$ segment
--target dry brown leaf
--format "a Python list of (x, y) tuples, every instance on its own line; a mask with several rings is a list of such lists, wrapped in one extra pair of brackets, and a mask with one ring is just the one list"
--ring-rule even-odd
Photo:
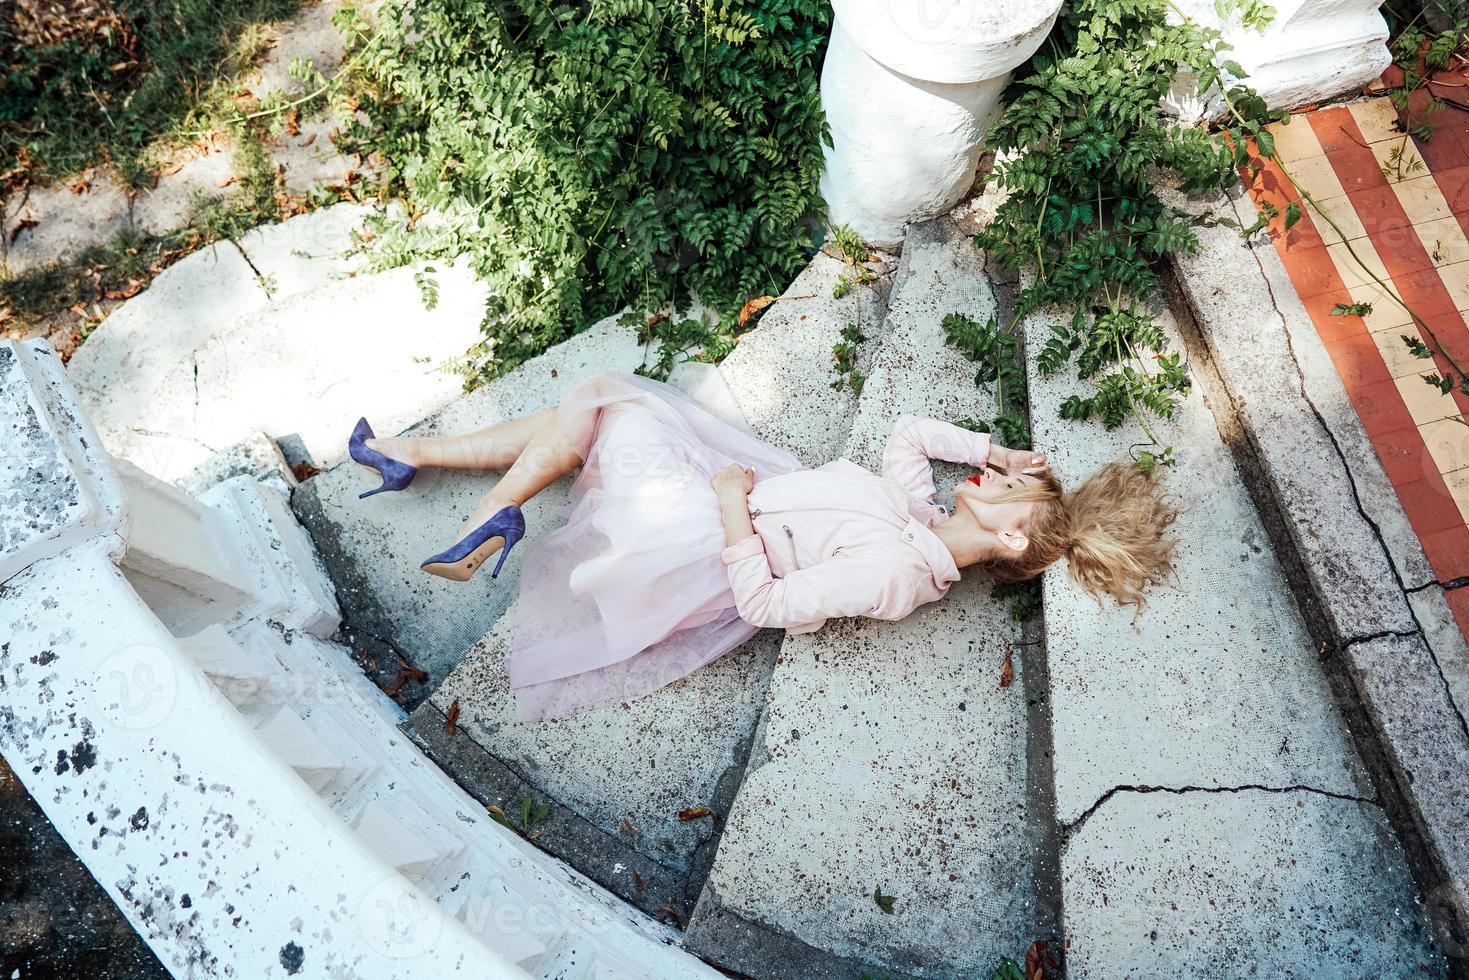
[(283, 123), (283, 131), (286, 136), (294, 136), (298, 135), (300, 131), (299, 122), (299, 110), (293, 108), (285, 117)]
[(621, 823), (620, 827), (620, 831), (627, 834), (633, 835), (637, 833), (636, 830), (629, 820), (625, 818)]
[(701, 806), (695, 806), (679, 811), (676, 817), (681, 821), (690, 821), (707, 817), (712, 817), (713, 813), (709, 808)]
[(494, 804), (486, 805), (486, 811), (491, 814), (502, 818), (506, 818), (506, 813), (502, 807)]
[(221, 188), (227, 187), (240, 182), (244, 179), (239, 175), (233, 174), (218, 182), (217, 186)]
[(681, 928), (685, 921), (685, 917), (681, 912), (669, 905), (663, 905), (658, 910), (659, 914), (665, 916), (670, 916), (676, 919)]
[(1007, 648), (1002, 665), (999, 683), (1000, 688), (1006, 688), (1012, 683), (1014, 678), (1013, 655), (1013, 648)]
[(1023, 971), (1026, 980), (1045, 980), (1045, 974), (1048, 967), (1053, 970), (1060, 968), (1048, 951), (1048, 942), (1044, 940), (1036, 940), (1030, 946), (1025, 954)]
[(317, 133), (309, 133), (306, 138), (298, 143), (298, 146), (303, 147), (307, 147), (313, 144), (317, 137)]
[(15, 225), (10, 234), (9, 241), (13, 245), (19, 236), (25, 231), (35, 227), (40, 223), (37, 219), (25, 218), (20, 221)]
[(634, 881), (635, 887), (638, 892), (642, 892), (645, 887), (645, 882), (640, 873), (634, 871)]
[(745, 326), (749, 319), (770, 305), (775, 301), (775, 297), (768, 295), (763, 295), (749, 300), (742, 306), (738, 318), (738, 323), (741, 327)]
[(79, 178), (70, 185), (70, 191), (75, 195), (79, 195), (88, 192), (90, 188), (90, 182), (84, 178)]
[(448, 735), (453, 736), (457, 730), (457, 724), (460, 713), (460, 705), (457, 698), (452, 701), (447, 713), (446, 718), (445, 730)]
[(0, 308), (0, 324), (3, 324), (12, 318), (12, 310), (8, 307)]

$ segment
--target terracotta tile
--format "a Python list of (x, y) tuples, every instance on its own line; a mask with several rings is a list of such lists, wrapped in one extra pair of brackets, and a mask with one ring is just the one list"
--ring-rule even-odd
[(1332, 290), (1310, 297), (1302, 297), (1302, 303), (1312, 320), (1323, 343), (1330, 344), (1345, 338), (1367, 336), (1368, 331), (1361, 317), (1348, 315), (1344, 316), (1332, 315), (1331, 310), (1338, 304), (1349, 305), (1351, 299), (1339, 290)]
[(1325, 247), (1334, 264), (1337, 274), (1342, 284), (1349, 290), (1356, 287), (1376, 284), (1378, 280), (1387, 281), (1392, 277), (1369, 238), (1349, 243), (1335, 243)]
[(1413, 227), (1434, 266), (1440, 266), (1469, 261), (1469, 239), (1456, 217), (1434, 219)]
[(1411, 310), (1430, 324), (1442, 317), (1453, 317), (1457, 315), (1457, 310), (1440, 275), (1440, 270), (1431, 269), (1395, 278), (1392, 284), (1398, 294)]
[(1300, 297), (1313, 297), (1333, 291), (1338, 294), (1343, 293), (1342, 283), (1334, 260), (1326, 246), (1313, 249), (1290, 250), (1282, 254), (1282, 260)]
[(1323, 151), (1308, 121), (1300, 116), (1290, 118), (1289, 124), (1277, 124), (1270, 126), (1269, 130), (1274, 138), (1276, 159), (1288, 164), (1313, 157), (1322, 156)]
[[(1375, 342), (1365, 333), (1341, 338), (1325, 344), (1344, 386), (1349, 392), (1391, 379), (1391, 375), (1385, 365)], [(1415, 418), (1415, 422), (1429, 421)]]
[(1439, 269), (1443, 283), (1456, 310), (1461, 309), (1469, 309), (1469, 262), (1461, 262), (1445, 266)]
[(1358, 287), (1348, 291), (1352, 303), (1368, 303), (1371, 307), (1371, 311), (1361, 316), (1367, 331), (1376, 332), (1412, 324), (1412, 317), (1383, 288), (1375, 283)]
[(1426, 174), (1393, 185), (1399, 201), (1412, 224), (1417, 224), (1452, 215), (1451, 209), (1434, 176)]
[(1444, 590), (1444, 597), (1455, 618), (1462, 632), (1469, 637), (1469, 588)]
[(1284, 221), (1285, 217), (1283, 213), (1271, 220), (1269, 235), (1278, 248), (1285, 250), (1298, 250), (1321, 247), (1326, 243), (1321, 234), (1322, 229), (1326, 231), (1332, 241), (1340, 240), (1335, 233), (1307, 207), (1303, 205), (1301, 217), (1289, 231), (1284, 230)]
[(1417, 378), (1423, 373), (1433, 370), (1433, 362), (1429, 359), (1420, 358), (1413, 355), (1402, 338), (1406, 336), (1422, 341), (1421, 333), (1414, 324), (1405, 324), (1375, 332), (1370, 335), (1376, 344), (1389, 374), (1395, 379), (1410, 377)]
[(1469, 427), (1455, 419), (1446, 419), (1418, 426), (1426, 447), (1436, 464), (1439, 472), (1448, 472), (1469, 466)]
[(1369, 234), (1378, 234), (1394, 228), (1405, 228), (1413, 223), (1406, 214), (1395, 193), (1395, 187), (1384, 184), (1378, 187), (1355, 191), (1349, 194), (1360, 221)]
[(1310, 113), (1306, 117), (1311, 125), (1323, 150), (1328, 156), (1355, 148), (1361, 148), (1366, 144), (1349, 110), (1340, 106)]
[(1389, 380), (1365, 386), (1349, 393), (1351, 400), (1356, 408), (1364, 429), (1376, 442), (1377, 435), (1411, 427), (1413, 423), (1394, 381)]
[(1469, 522), (1469, 468), (1442, 474), (1445, 484), (1463, 519)]
[(1307, 213), (1316, 226), (1322, 240), (1327, 244), (1343, 240), (1343, 235), (1338, 235), (1332, 223), (1340, 227), (1345, 239), (1350, 241), (1366, 237), (1368, 232), (1358, 215), (1350, 197), (1344, 194), (1336, 197), (1322, 198), (1313, 195), (1315, 206), (1325, 217), (1310, 208)]
[(1427, 451), (1417, 426), (1410, 425), (1405, 428), (1379, 433), (1372, 436), (1372, 442), (1388, 479), (1395, 485), (1415, 482), (1424, 478), (1431, 473), (1438, 472), (1437, 465)]
[[(1466, 328), (1464, 317), (1456, 312), (1446, 312), (1424, 317), (1423, 324), (1427, 328), (1424, 332), (1425, 341), (1435, 344), (1459, 363), (1469, 367), (1469, 328)], [(1447, 363), (1440, 363), (1439, 367), (1447, 367)]]
[(1356, 122), (1364, 142), (1371, 144), (1402, 137), (1402, 131), (1398, 128), (1399, 114), (1389, 98), (1384, 97), (1352, 105), (1347, 108)]
[(1389, 184), (1396, 184), (1408, 179), (1428, 175), (1429, 169), (1413, 140), (1399, 136), (1396, 140), (1389, 140), (1372, 144), (1371, 151), (1380, 171)]
[(1436, 575), (1440, 580), (1447, 581), (1469, 575), (1469, 527), (1460, 527), (1419, 536), (1425, 552)]
[(1397, 88), (1402, 87), (1405, 83), (1405, 74), (1402, 68), (1395, 64), (1390, 64), (1384, 71), (1380, 77), (1380, 81), (1383, 86), (1387, 88)]
[(1331, 160), (1324, 156), (1316, 156), (1288, 164), (1287, 169), (1297, 188), (1319, 199), (1338, 197), (1346, 195), (1346, 190)]
[(1415, 423), (1419, 426), (1460, 415), (1460, 409), (1449, 395), (1429, 385), (1418, 372), (1428, 373), (1434, 370), (1433, 362), (1418, 360), (1418, 365), (1427, 365), (1407, 376), (1401, 376), (1395, 379), (1404, 403)]
[(1431, 171), (1437, 173), (1445, 170), (1469, 166), (1469, 146), (1454, 132), (1444, 130), (1436, 126), (1436, 131), (1433, 137), (1426, 141), (1414, 138), (1419, 152)]
[(1469, 162), (1463, 165), (1449, 168), (1433, 167), (1433, 175), (1439, 186), (1440, 190), (1453, 213), (1458, 214), (1469, 212)]
[(1443, 478), (1437, 473), (1417, 481), (1395, 486), (1399, 499), (1415, 531), (1421, 538), (1425, 535), (1457, 527), (1464, 527), (1465, 521)]

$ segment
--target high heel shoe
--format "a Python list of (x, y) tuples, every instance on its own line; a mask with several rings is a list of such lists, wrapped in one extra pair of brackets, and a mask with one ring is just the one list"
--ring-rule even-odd
[(467, 581), (498, 548), (500, 556), (491, 575), (492, 579), (497, 577), (511, 549), (525, 534), (524, 515), (518, 506), (511, 505), (500, 509), (489, 519), (447, 550), (424, 560), (420, 568), (428, 573), (458, 581)]
[(418, 471), (416, 467), (390, 458), (366, 445), (366, 440), (376, 437), (366, 419), (361, 418), (349, 438), (349, 455), (353, 460), (378, 472), (382, 479), (382, 486), (362, 493), (358, 499), (364, 499), (380, 492), (404, 490), (411, 482)]

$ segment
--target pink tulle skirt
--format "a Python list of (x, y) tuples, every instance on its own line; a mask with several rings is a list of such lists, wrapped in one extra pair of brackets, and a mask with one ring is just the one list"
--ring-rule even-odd
[(520, 594), (507, 671), (521, 721), (560, 716), (600, 704), (627, 702), (679, 679), (748, 640), (757, 630), (739, 618), (721, 555), (725, 542), (721, 510), (709, 478), (731, 462), (753, 468), (758, 479), (802, 469), (794, 457), (725, 421), (670, 385), (628, 374), (607, 373), (578, 386), (562, 404), (557, 417), (563, 436), (586, 461), (573, 485), (567, 523), (529, 546), (520, 577)]

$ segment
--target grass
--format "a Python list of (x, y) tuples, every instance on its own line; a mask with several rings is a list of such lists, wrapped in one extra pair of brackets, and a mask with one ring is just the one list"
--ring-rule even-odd
[(38, 32), (20, 23), (13, 4), (0, 6), (0, 11), (0, 154), (0, 182), (11, 184), (57, 180), (97, 164), (111, 163), (124, 182), (137, 187), (149, 181), (158, 164), (158, 149), (185, 140), (188, 132), (205, 128), (231, 114), (232, 80), (255, 63), (268, 44), (267, 24), (290, 16), (302, 5), (300, 0), (114, 0), (115, 15), (92, 13), (85, 22), (60, 18)]

